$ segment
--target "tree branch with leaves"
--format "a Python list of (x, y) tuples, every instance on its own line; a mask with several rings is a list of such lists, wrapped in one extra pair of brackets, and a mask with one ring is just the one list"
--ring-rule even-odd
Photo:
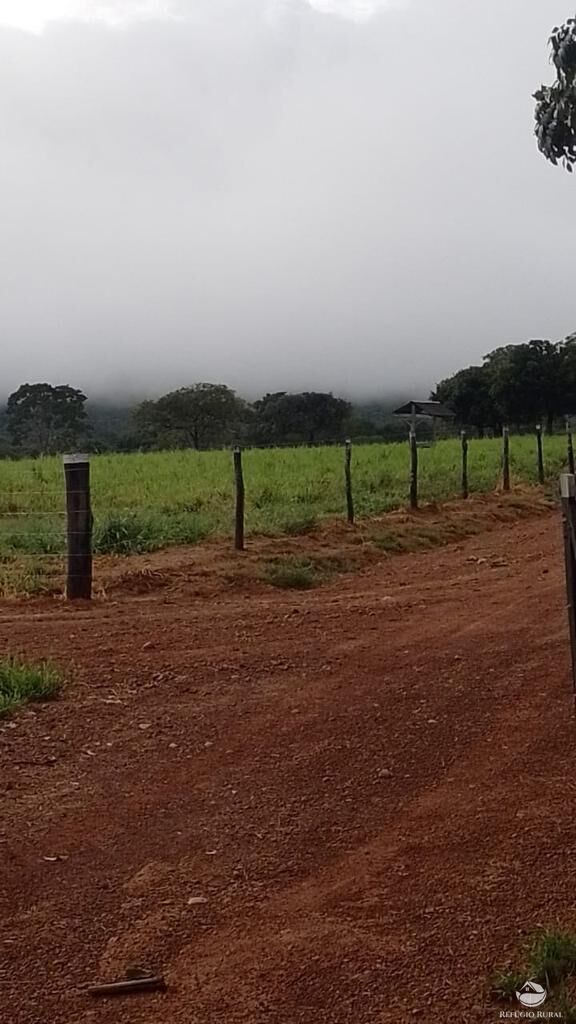
[(537, 102), (535, 114), (536, 124), (535, 132), (540, 150), (553, 165), (562, 164), (571, 174), (576, 163), (576, 18), (570, 18), (564, 25), (554, 28), (549, 41), (551, 49), (551, 60), (556, 69), (556, 81), (550, 86), (543, 86), (533, 95)]

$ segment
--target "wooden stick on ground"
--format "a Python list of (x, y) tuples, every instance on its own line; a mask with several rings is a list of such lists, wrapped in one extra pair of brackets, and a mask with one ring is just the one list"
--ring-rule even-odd
[(93, 997), (102, 997), (115, 996), (143, 992), (166, 991), (167, 986), (163, 976), (149, 976), (151, 977), (132, 978), (113, 983), (94, 985), (89, 986), (86, 990), (87, 994)]

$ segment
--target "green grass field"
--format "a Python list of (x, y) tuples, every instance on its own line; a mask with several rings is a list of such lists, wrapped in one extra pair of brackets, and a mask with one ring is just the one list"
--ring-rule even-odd
[[(194, 543), (211, 534), (231, 535), (233, 524), (233, 477), (231, 452), (219, 451), (207, 452), (177, 451), (161, 453), (94, 456), (91, 464), (92, 498), (95, 521), (95, 550), (102, 553), (137, 553), (171, 545)], [(335, 447), (248, 450), (244, 454), (247, 532), (265, 534), (306, 533), (320, 517), (344, 515), (343, 450)], [(0, 555), (5, 561), (21, 554), (56, 555), (64, 552), (63, 475), (61, 458), (0, 462)], [(355, 446), (353, 453), (353, 484), (357, 516), (378, 514), (407, 504), (409, 460), (408, 444)], [(460, 489), (460, 442), (448, 439), (420, 452), (420, 501), (435, 502), (457, 496)], [(501, 469), (501, 440), (470, 441), (469, 462), (470, 491), (489, 492), (497, 486)], [(512, 482), (537, 482), (536, 442), (534, 437), (511, 437)], [(545, 438), (546, 475), (557, 475), (565, 463), (566, 444), (563, 437)]]

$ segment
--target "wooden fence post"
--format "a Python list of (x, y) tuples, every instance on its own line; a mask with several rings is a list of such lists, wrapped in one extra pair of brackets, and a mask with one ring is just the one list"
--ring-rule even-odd
[(468, 438), (465, 430), (462, 430), (461, 434), (462, 452), (462, 499), (468, 499), (469, 495), (468, 468)]
[(354, 508), (352, 486), (351, 464), (352, 448), (351, 442), (348, 438), (345, 443), (345, 483), (346, 491), (347, 513), (347, 520), (349, 524), (354, 525)]
[(68, 600), (82, 599), (89, 600), (92, 595), (92, 518), (90, 496), (90, 467), (88, 455), (72, 454), (63, 456), (66, 492), (67, 536), (67, 571), (66, 594)]
[(573, 684), (576, 697), (576, 477), (572, 474), (562, 474), (560, 479), (563, 516), (567, 602)]
[(567, 450), (569, 473), (574, 475), (576, 471), (574, 451), (572, 429), (571, 417), (567, 415), (566, 420)]
[(418, 456), (417, 439), (415, 429), (410, 429), (410, 452), (411, 458), (410, 481), (410, 506), (412, 510), (418, 509)]
[(242, 452), (239, 446), (234, 449), (234, 461), (235, 481), (236, 497), (235, 520), (235, 549), (239, 551), (244, 550), (244, 520), (245, 494), (242, 464)]
[(510, 459), (509, 436), (509, 430), (508, 426), (503, 426), (503, 490), (507, 492), (510, 491)]
[(543, 485), (545, 481), (543, 452), (542, 425), (536, 425), (537, 453), (538, 475), (539, 484)]

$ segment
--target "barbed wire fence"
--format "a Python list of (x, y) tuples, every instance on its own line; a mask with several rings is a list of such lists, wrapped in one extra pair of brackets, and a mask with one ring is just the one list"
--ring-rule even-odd
[[(0, 490), (0, 598), (23, 592), (30, 594), (63, 593), (71, 600), (88, 599), (92, 596), (93, 552), (98, 553), (101, 543), (94, 529), (94, 505), (102, 522), (106, 513), (97, 496), (93, 503), (90, 487), (90, 455), (68, 455), (63, 457), (64, 485), (60, 490), (51, 486)], [(243, 454), (254, 450), (323, 447), (328, 445), (301, 444), (278, 446), (234, 446), (230, 472), (234, 483), (233, 504), (230, 508), (230, 528), (233, 533), (235, 550), (243, 551), (246, 545), (246, 488)], [(342, 516), (352, 528), (356, 520), (354, 493), (354, 449), (360, 447), (347, 440), (337, 444), (342, 450)], [(429, 441), (419, 442), (412, 427), (409, 436), (409, 456), (406, 463), (406, 501), (414, 512), (420, 505), (419, 481), (420, 448), (429, 446)], [(465, 500), (470, 495), (470, 437), (463, 430), (460, 434), (461, 460), (460, 495)], [(534, 455), (537, 479), (542, 485), (546, 479), (545, 453), (546, 436), (538, 425), (534, 432)], [(500, 487), (504, 491), (511, 490), (510, 434), (505, 428), (502, 439)], [(574, 450), (571, 421), (566, 422), (566, 465), (570, 473), (574, 473)], [(113, 505), (114, 516), (141, 514), (147, 511), (140, 505)], [(127, 541), (125, 554), (132, 550)]]
[[(63, 490), (35, 489), (10, 490), (4, 501), (0, 495), (0, 596), (7, 597), (17, 593), (39, 594), (62, 586), (65, 571), (67, 552), (66, 512), (63, 506)], [(47, 509), (46, 504), (59, 503), (60, 508)]]

